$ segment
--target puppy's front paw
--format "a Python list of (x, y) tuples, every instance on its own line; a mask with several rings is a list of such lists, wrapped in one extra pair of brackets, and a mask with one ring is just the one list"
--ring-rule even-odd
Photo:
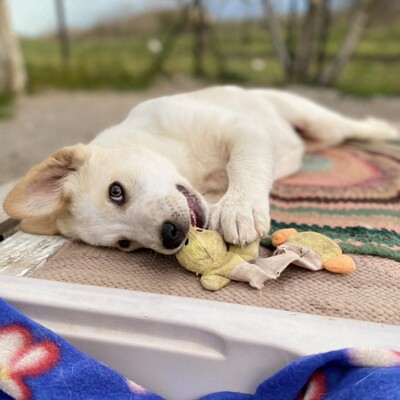
[(269, 207), (267, 199), (245, 199), (233, 196), (224, 196), (220, 201), (211, 208), (209, 224), (209, 228), (216, 230), (221, 233), (226, 241), (237, 245), (244, 245), (252, 242), (258, 238), (264, 236), (268, 233), (270, 226)]

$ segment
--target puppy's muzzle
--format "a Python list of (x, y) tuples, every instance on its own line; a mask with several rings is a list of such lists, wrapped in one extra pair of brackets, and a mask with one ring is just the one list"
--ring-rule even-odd
[(175, 222), (170, 221), (166, 221), (162, 226), (161, 233), (162, 244), (164, 248), (171, 250), (179, 247), (188, 234), (188, 228), (185, 228), (181, 225)]

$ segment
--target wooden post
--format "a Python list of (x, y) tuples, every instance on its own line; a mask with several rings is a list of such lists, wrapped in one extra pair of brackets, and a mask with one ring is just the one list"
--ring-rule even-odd
[(61, 57), (64, 67), (68, 68), (70, 56), (70, 46), (67, 27), (65, 8), (64, 4), (64, 0), (55, 0), (56, 14), (57, 18), (58, 30), (58, 35), (60, 46)]
[(12, 30), (11, 25), (9, 21), (7, 5), (5, 0), (0, 0), (0, 94), (10, 95), (24, 90), (26, 82), (26, 75), (22, 56), (17, 38)]

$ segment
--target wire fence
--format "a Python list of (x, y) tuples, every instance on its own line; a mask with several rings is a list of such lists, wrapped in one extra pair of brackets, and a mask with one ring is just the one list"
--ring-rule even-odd
[[(246, 0), (139, 1), (131, 0), (112, 1), (108, 0), (41, 0), (30, 3), (29, 8), (23, 0), (11, 6), (13, 20), (19, 19), (40, 18), (43, 32), (38, 36), (21, 36), (20, 42), (28, 77), (28, 88), (33, 91), (48, 87), (91, 89), (97, 88), (132, 89), (147, 87), (155, 78), (162, 76), (168, 78), (178, 75), (194, 76), (209, 80), (254, 85), (282, 85), (290, 82), (310, 84), (321, 83), (321, 77), (339, 53), (357, 14), (359, 3), (370, 3), (363, 34), (355, 47), (350, 60), (330, 84), (346, 91), (361, 94), (400, 94), (400, 12), (399, 1), (337, 1), (331, 0), (319, 1), (324, 6), (318, 11), (312, 10), (312, 2), (297, 0), (278, 1)], [(292, 61), (291, 72), (282, 65), (268, 7), (274, 7), (282, 43)], [(314, 24), (321, 37), (317, 46), (307, 35), (307, 25)]]

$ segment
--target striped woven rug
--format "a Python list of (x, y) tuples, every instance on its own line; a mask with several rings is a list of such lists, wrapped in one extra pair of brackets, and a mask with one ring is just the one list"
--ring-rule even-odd
[[(400, 142), (366, 144), (351, 143), (338, 147), (324, 150), (306, 156), (301, 171), (293, 176), (277, 181), (271, 194), (272, 231), (287, 227), (293, 227), (300, 231), (315, 230), (336, 240), (345, 252), (386, 257), (400, 261)], [(268, 239), (262, 242), (268, 246)]]

